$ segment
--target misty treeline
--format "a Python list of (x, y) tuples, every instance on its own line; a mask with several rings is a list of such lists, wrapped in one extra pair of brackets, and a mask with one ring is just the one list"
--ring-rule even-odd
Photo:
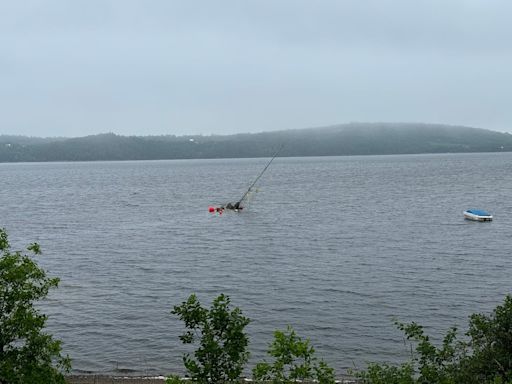
[(512, 135), (482, 129), (432, 124), (353, 123), (328, 127), (268, 132), (249, 134), (194, 136), (122, 136), (111, 133), (75, 138), (35, 138), (19, 136), (0, 136), (0, 162), (86, 161), (105, 160), (137, 160), (233, 158), (269, 157), (279, 146), (285, 145), (279, 155), (283, 157), (300, 156), (331, 156), (434, 153), (493, 152), (512, 151)]

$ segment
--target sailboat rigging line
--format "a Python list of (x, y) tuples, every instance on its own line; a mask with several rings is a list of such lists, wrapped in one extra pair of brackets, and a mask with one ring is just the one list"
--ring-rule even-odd
[(277, 156), (279, 152), (280, 152), (284, 145), (282, 144), (274, 154), (271, 159), (266, 165), (259, 175), (256, 178), (242, 197), (238, 202), (238, 204), (242, 204), (241, 203), (251, 190), (264, 173), (270, 165), (272, 162)]

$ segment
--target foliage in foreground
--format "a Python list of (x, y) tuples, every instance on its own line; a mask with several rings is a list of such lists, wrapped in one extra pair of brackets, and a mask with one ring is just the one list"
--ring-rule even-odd
[(424, 333), (423, 327), (415, 323), (407, 324), (397, 323), (398, 328), (404, 332), (406, 337), (415, 345), (415, 352), (412, 356), (410, 361), (400, 366), (392, 366), (385, 364), (370, 364), (367, 370), (355, 374), (364, 384), (479, 384), (483, 383), (494, 384), (512, 384), (512, 296), (507, 295), (502, 305), (497, 306), (491, 315), (477, 314), (471, 315), (469, 321), (469, 329), (466, 334), (467, 338), (463, 341), (457, 340), (457, 328), (450, 329), (444, 338), (441, 346), (437, 347), (431, 343), (429, 336)]
[[(188, 329), (180, 338), (184, 344), (192, 344), (198, 339), (199, 345), (192, 358), (189, 354), (184, 355), (183, 359), (185, 367), (195, 382), (200, 383), (220, 383), (233, 381), (239, 378), (249, 356), (247, 349), (248, 341), (244, 328), (249, 324), (250, 320), (243, 316), (239, 308), (230, 310), (230, 298), (222, 294), (214, 300), (210, 309), (202, 307), (196, 296), (192, 294), (185, 303), (175, 307), (171, 313), (178, 315)], [(168, 379), (172, 383), (173, 378)]]
[(274, 332), (274, 339), (269, 348), (268, 353), (274, 359), (273, 363), (263, 362), (258, 363), (253, 370), (253, 377), (256, 382), (270, 382), (275, 384), (284, 383), (305, 382), (303, 381), (314, 380), (321, 384), (330, 384), (335, 382), (334, 374), (334, 370), (323, 361), (318, 362), (314, 354), (315, 352), (308, 339), (304, 340), (297, 336), (292, 327), (289, 326), (285, 332), (278, 330)]
[[(70, 358), (61, 356), (61, 342), (43, 331), (47, 318), (34, 307), (34, 303), (46, 297), (50, 289), (58, 286), (59, 279), (47, 277), (45, 271), (38, 267), (37, 263), (30, 257), (18, 251), (11, 253), (7, 234), (4, 229), (0, 229), (0, 379), (0, 383), (4, 384), (43, 383), (47, 384), (60, 383), (65, 383), (63, 373), (68, 372), (70, 368)], [(39, 244), (33, 243), (27, 248), (35, 255), (41, 254)]]
[[(411, 343), (411, 359), (399, 365), (371, 363), (365, 371), (351, 372), (364, 384), (512, 384), (512, 296), (507, 295), (502, 305), (498, 305), (490, 315), (474, 314), (469, 318), (469, 327), (464, 339), (459, 340), (455, 326), (447, 332), (439, 346), (435, 345), (425, 333), (423, 327), (415, 322), (408, 324), (396, 322), (397, 326)], [(194, 382), (203, 383), (233, 382), (238, 380), (248, 357), (247, 347), (248, 339), (243, 330), (250, 320), (241, 315), (239, 308), (229, 310), (229, 297), (221, 295), (214, 301), (210, 310), (201, 307), (194, 294), (187, 301), (175, 307), (172, 313), (177, 314), (189, 330), (180, 339), (188, 344), (199, 338), (200, 346), (194, 353), (195, 359), (188, 355), (184, 355), (184, 363)], [(321, 384), (335, 383), (334, 370), (322, 361), (318, 361), (308, 340), (302, 340), (290, 326), (286, 331), (276, 331), (268, 352), (273, 362), (259, 362), (253, 370), (254, 381), (274, 384), (315, 381)], [(167, 384), (177, 384), (182, 380), (178, 376), (168, 378)]]

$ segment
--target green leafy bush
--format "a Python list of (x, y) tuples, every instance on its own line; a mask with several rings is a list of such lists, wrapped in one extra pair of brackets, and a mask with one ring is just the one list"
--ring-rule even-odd
[(165, 384), (179, 384), (183, 382), (183, 381), (180, 376), (176, 375), (171, 375), (165, 379)]
[(239, 378), (250, 354), (247, 349), (249, 339), (243, 329), (249, 324), (250, 320), (243, 316), (239, 307), (231, 310), (229, 297), (222, 294), (214, 300), (210, 309), (203, 308), (194, 294), (179, 306), (175, 306), (171, 313), (178, 315), (188, 329), (180, 338), (184, 344), (192, 344), (198, 339), (199, 345), (192, 358), (189, 353), (184, 355), (183, 359), (185, 367), (195, 382), (200, 383), (220, 383), (232, 381)]
[(267, 353), (274, 358), (274, 363), (262, 362), (258, 363), (253, 370), (253, 379), (260, 382), (271, 382), (275, 384), (288, 383), (292, 383), (297, 381), (316, 380), (321, 384), (327, 384), (334, 383), (334, 370), (321, 360), (318, 364), (314, 354), (315, 350), (310, 344), (309, 339), (303, 340), (297, 336), (292, 327), (288, 326), (286, 331), (275, 331), (274, 338)]
[(414, 378), (414, 370), (411, 363), (405, 363), (400, 366), (392, 366), (385, 363), (380, 364), (370, 363), (366, 371), (359, 372), (355, 375), (360, 379), (362, 383), (375, 384), (414, 384), (417, 382)]
[[(7, 234), (4, 229), (0, 229), (0, 379), (0, 383), (4, 384), (45, 383), (43, 384), (65, 383), (63, 373), (68, 372), (70, 368), (70, 358), (61, 356), (61, 342), (43, 331), (47, 318), (34, 307), (34, 303), (46, 297), (50, 289), (58, 286), (59, 278), (48, 278), (44, 270), (38, 267), (37, 263), (28, 256), (18, 251), (11, 253)], [(35, 243), (29, 246), (28, 250), (37, 255), (41, 253), (39, 245)]]
[(474, 314), (470, 316), (469, 327), (467, 334), (470, 338), (470, 346), (472, 350), (472, 355), (469, 359), (469, 366), (473, 374), (481, 382), (493, 382), (493, 380), (502, 380), (499, 382), (512, 382), (512, 295), (507, 295), (503, 304), (496, 307), (491, 315), (479, 314)]
[(457, 340), (457, 328), (451, 328), (446, 334), (440, 347), (436, 347), (424, 332), (423, 327), (414, 322), (409, 324), (396, 323), (398, 327), (414, 345), (414, 352), (410, 361), (398, 366), (391, 366), (387, 364), (370, 364), (366, 371), (357, 372), (356, 376), (365, 384), (382, 384), (386, 383), (407, 384), (411, 383), (428, 384), (512, 384), (512, 296), (508, 295), (502, 305), (497, 306), (491, 315), (473, 314), (469, 320), (469, 328), (464, 341)]

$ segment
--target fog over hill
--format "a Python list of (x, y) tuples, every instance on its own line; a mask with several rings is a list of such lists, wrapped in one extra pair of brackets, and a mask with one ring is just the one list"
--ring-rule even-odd
[(201, 136), (121, 136), (111, 133), (75, 138), (38, 138), (18, 136), (0, 136), (0, 162), (88, 161), (103, 160), (135, 160), (220, 158), (267, 157), (281, 145), (285, 145), (279, 156), (331, 156), (434, 153), (485, 152), (512, 151), (512, 135), (483, 129), (435, 124), (403, 123), (350, 123), (335, 126), (245, 134)]

